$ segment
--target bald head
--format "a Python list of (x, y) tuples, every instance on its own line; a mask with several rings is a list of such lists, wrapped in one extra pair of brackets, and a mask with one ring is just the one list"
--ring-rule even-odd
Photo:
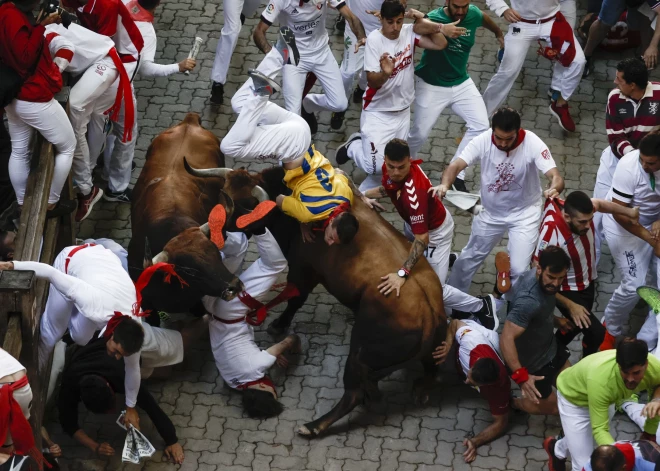
[(603, 445), (596, 448), (591, 455), (591, 465), (593, 471), (625, 471), (626, 467), (625, 458), (622, 452), (614, 446), (610, 445)]

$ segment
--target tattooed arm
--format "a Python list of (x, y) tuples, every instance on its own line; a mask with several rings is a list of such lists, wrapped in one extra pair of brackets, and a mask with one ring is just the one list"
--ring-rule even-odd
[(421, 257), (423, 256), (429, 242), (429, 235), (428, 232), (423, 234), (416, 234), (407, 259), (404, 263), (402, 269), (406, 272), (406, 276), (401, 276), (397, 273), (391, 273), (385, 276), (381, 277), (382, 282), (379, 284), (378, 288), (381, 293), (386, 296), (393, 291), (396, 291), (397, 298), (400, 294), (400, 290), (405, 282), (408, 275)]
[(272, 47), (266, 38), (265, 34), (270, 25), (262, 19), (255, 29), (253, 35), (253, 39), (257, 47), (266, 55), (272, 48)]

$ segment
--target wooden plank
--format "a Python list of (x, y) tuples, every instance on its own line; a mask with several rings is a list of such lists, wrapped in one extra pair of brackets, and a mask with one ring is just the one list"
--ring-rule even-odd
[[(56, 254), (63, 249), (76, 243), (76, 234), (75, 211), (70, 214), (61, 218), (59, 228), (57, 234)], [(69, 176), (61, 194), (61, 198), (72, 200), (76, 198), (73, 189), (71, 176)]]
[(22, 348), (23, 340), (21, 324), (21, 315), (18, 313), (10, 313), (6, 336), (4, 339), (2, 348), (12, 355), (16, 359), (20, 358), (20, 353)]
[(4, 271), (0, 272), (0, 293), (18, 291), (27, 291), (31, 289), (36, 278), (33, 271), (27, 271), (12, 270), (8, 271)]

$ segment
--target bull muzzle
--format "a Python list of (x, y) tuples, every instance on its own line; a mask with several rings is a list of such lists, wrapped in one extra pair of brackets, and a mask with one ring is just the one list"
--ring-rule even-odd
[[(195, 169), (189, 165), (186, 158), (184, 156), (184, 167), (188, 173), (196, 177), (204, 178), (217, 177), (226, 179), (228, 174), (234, 170), (227, 168), (203, 169)], [(257, 185), (251, 190), (251, 195), (261, 202), (269, 200), (268, 194), (264, 189)]]

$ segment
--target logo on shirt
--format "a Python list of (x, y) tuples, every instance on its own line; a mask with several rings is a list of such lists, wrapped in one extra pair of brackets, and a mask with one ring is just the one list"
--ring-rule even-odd
[(658, 102), (651, 102), (649, 106), (649, 112), (654, 115), (657, 113), (658, 109)]
[(268, 13), (272, 13), (274, 9), (274, 4), (270, 3), (267, 7), (267, 11)]
[(424, 222), (424, 215), (422, 214), (418, 215), (414, 215), (410, 216), (410, 218), (411, 224), (422, 223)]
[(299, 33), (303, 33), (307, 35), (311, 35), (315, 29), (319, 24), (321, 20), (321, 15), (315, 19), (306, 22), (294, 23), (293, 30)]
[(416, 193), (413, 181), (412, 179), (405, 183), (405, 185), (407, 194), (410, 208), (416, 210), (419, 206), (419, 202)]
[(540, 252), (546, 249), (548, 246), (549, 245), (547, 241), (541, 241), (541, 243), (539, 245), (539, 252)]
[(627, 112), (625, 108), (621, 108), (620, 110), (619, 108), (619, 114), (626, 114)]
[(544, 160), (550, 160), (551, 157), (548, 149), (545, 149), (541, 154)]
[(502, 191), (510, 191), (513, 189), (522, 189), (521, 185), (516, 182), (515, 183), (513, 171), (515, 168), (513, 164), (506, 162), (508, 163), (502, 163), (496, 166), (499, 177), (495, 183), (489, 184), (487, 188), (489, 192), (498, 193)]

